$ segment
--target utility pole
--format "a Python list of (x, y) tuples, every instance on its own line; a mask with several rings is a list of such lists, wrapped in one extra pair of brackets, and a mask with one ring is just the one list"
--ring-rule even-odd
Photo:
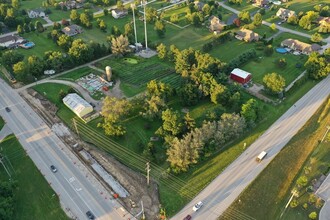
[(131, 6), (133, 14), (133, 20), (134, 28), (135, 42), (135, 47), (137, 43), (137, 36), (136, 29), (135, 14), (135, 7), (136, 7), (135, 3), (132, 3)]
[(0, 162), (3, 166), (8, 175), (9, 175), (9, 176), (11, 180), (11, 176), (3, 161), (3, 157), (1, 153), (0, 156)]
[(145, 216), (144, 212), (143, 201), (141, 201), (142, 211), (142, 219), (145, 220)]
[(144, 12), (144, 22), (145, 36), (145, 43), (146, 51), (148, 49), (147, 40), (147, 34), (146, 19), (146, 8), (147, 0), (143, 0)]
[(323, 137), (321, 141), (321, 144), (323, 142), (326, 136), (330, 129), (330, 126), (327, 126), (327, 130)]
[(149, 187), (150, 179), (150, 166), (149, 162), (146, 163), (147, 177), (147, 184)]
[(77, 134), (80, 139), (80, 137), (79, 132), (77, 128), (76, 120), (73, 118), (72, 121), (73, 119), (73, 124), (75, 128)]

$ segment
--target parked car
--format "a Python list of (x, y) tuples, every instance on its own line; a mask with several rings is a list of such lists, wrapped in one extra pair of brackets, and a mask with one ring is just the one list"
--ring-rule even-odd
[(53, 173), (56, 173), (57, 172), (57, 168), (53, 165), (51, 165), (50, 168)]
[(196, 212), (197, 211), (203, 206), (203, 202), (201, 201), (199, 202), (198, 203), (194, 205), (193, 210), (194, 211)]
[(90, 211), (87, 211), (86, 214), (88, 218), (88, 219), (92, 220), (96, 219), (95, 218), (94, 214)]
[(5, 108), (6, 112), (10, 112), (11, 111), (9, 107), (7, 107)]
[(188, 215), (182, 220), (191, 220), (192, 217), (189, 215)]
[(280, 25), (283, 23), (281, 22), (276, 23), (279, 25)]

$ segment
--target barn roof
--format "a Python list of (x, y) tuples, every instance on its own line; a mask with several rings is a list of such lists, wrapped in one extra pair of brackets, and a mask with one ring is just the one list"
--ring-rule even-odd
[(244, 79), (245, 79), (250, 75), (251, 75), (250, 73), (245, 71), (238, 68), (235, 68), (235, 69), (231, 71), (231, 73)]

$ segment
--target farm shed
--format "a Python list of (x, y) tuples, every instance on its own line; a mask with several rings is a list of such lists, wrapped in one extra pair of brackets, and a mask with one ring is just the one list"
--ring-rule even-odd
[(231, 71), (230, 78), (233, 80), (242, 84), (248, 83), (251, 79), (252, 75), (248, 72), (245, 71), (238, 68), (235, 68), (235, 69)]
[(92, 112), (93, 111), (93, 107), (85, 100), (75, 93), (71, 93), (69, 94), (63, 98), (63, 103), (78, 116), (81, 118), (86, 115)]

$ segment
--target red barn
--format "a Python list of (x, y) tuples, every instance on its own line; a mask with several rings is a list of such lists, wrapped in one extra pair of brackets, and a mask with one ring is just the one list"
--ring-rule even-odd
[(248, 83), (251, 79), (252, 75), (249, 73), (245, 71), (238, 68), (233, 69), (230, 75), (230, 78), (235, 81), (242, 84)]

